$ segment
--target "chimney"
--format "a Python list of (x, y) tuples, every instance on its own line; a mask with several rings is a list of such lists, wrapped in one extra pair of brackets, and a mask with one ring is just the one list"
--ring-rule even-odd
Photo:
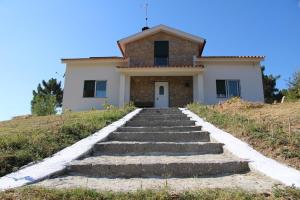
[(144, 31), (150, 28), (147, 26), (146, 26), (142, 28), (142, 31)]

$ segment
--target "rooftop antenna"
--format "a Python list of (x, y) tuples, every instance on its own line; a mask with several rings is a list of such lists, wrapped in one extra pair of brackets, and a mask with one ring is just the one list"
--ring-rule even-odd
[(148, 24), (148, 1), (146, 1), (144, 8), (145, 6), (145, 27), (142, 28), (142, 31), (149, 29)]

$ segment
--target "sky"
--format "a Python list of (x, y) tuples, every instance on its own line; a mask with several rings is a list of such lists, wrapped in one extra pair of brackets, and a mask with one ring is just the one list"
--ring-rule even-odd
[[(65, 67), (60, 61), (61, 58), (67, 58), (122, 55), (117, 46), (116, 41), (140, 31), (145, 24), (145, 0), (25, 0), (0, 0), (0, 121), (9, 119), (14, 116), (30, 113), (30, 102), (32, 98), (32, 92), (43, 79), (56, 78), (63, 82)], [(267, 57), (263, 63), (266, 67), (266, 74), (281, 75), (277, 85), (279, 89), (287, 87), (287, 81), (293, 72), (300, 69), (300, 0), (163, 0), (148, 0), (149, 7), (148, 11), (150, 27), (160, 24), (164, 24), (204, 38), (208, 41), (202, 55), (263, 55)]]

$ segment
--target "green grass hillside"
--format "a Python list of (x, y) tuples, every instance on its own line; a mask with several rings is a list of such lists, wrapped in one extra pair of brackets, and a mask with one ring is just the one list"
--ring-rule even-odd
[(39, 117), (35, 116), (19, 117), (8, 121), (0, 122), (0, 176), (1, 176), (19, 169), (22, 166), (34, 161), (37, 161), (52, 155), (62, 149), (88, 136), (107, 125), (121, 118), (133, 109), (133, 107), (128, 106), (122, 109), (118, 109), (112, 108), (108, 110), (100, 111), (76, 112), (67, 112), (61, 115), (55, 115)]
[(300, 190), (292, 188), (283, 188), (285, 189), (276, 188), (270, 193), (253, 193), (245, 191), (238, 189), (205, 189), (194, 191), (189, 191), (180, 193), (168, 191), (167, 188), (160, 190), (156, 191), (150, 190), (142, 190), (134, 192), (98, 192), (94, 190), (82, 189), (68, 189), (62, 190), (54, 189), (50, 189), (31, 187), (26, 187), (21, 189), (11, 190), (0, 193), (0, 199), (7, 200), (17, 199), (22, 200), (44, 199), (45, 200), (67, 199), (80, 200), (108, 200), (112, 199), (123, 200), (127, 200), (131, 199), (138, 200), (148, 199), (159, 200), (194, 200), (198, 199), (213, 200), (261, 200), (265, 199), (272, 200), (281, 200), (286, 199), (295, 200), (300, 198)]
[(241, 101), (240, 99), (234, 98), (219, 105), (209, 106), (198, 104), (192, 104), (188, 105), (189, 109), (208, 121), (222, 129), (245, 141), (257, 150), (268, 156), (298, 169), (300, 169), (300, 102), (289, 102), (281, 104), (269, 105), (271, 104), (257, 104)]

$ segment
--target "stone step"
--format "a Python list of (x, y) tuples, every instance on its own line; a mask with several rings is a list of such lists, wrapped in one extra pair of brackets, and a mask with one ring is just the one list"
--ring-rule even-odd
[(187, 120), (135, 120), (127, 122), (125, 126), (140, 127), (152, 127), (173, 126), (190, 126), (195, 125), (195, 121)]
[(194, 178), (204, 176), (211, 176), (244, 173), (249, 172), (248, 161), (222, 157), (218, 155), (196, 155), (194, 156), (107, 156), (91, 157), (81, 160), (73, 161), (68, 167), (69, 172), (90, 177), (100, 177), (115, 178), (120, 177), (124, 178), (145, 177), (162, 177), (166, 178), (175, 177), (181, 178), (188, 177)]
[(156, 115), (149, 114), (145, 115), (138, 115), (131, 119), (133, 119), (133, 120), (137, 119), (152, 120), (164, 120), (168, 119), (177, 120), (189, 120), (189, 118), (185, 115), (179, 114), (181, 115), (176, 114), (164, 115)]
[(201, 142), (177, 142), (179, 143), (173, 142), (127, 142), (113, 141), (104, 142), (98, 143), (93, 147), (94, 155), (109, 155), (116, 154), (114, 155), (128, 154), (135, 155), (142, 154), (140, 155), (157, 154), (168, 154), (172, 155), (181, 154), (218, 154), (223, 153), (223, 143)]
[(201, 131), (202, 129), (202, 127), (200, 126), (179, 126), (161, 127), (124, 127), (124, 126), (117, 129), (117, 132), (174, 132), (174, 131), (178, 132), (197, 131)]
[(178, 109), (144, 109), (138, 114), (154, 114), (158, 115), (163, 114), (182, 114), (182, 112)]
[(210, 140), (209, 133), (205, 131), (191, 131), (189, 132), (113, 132), (108, 138), (109, 140), (124, 141), (133, 141), (152, 142), (209, 142)]

